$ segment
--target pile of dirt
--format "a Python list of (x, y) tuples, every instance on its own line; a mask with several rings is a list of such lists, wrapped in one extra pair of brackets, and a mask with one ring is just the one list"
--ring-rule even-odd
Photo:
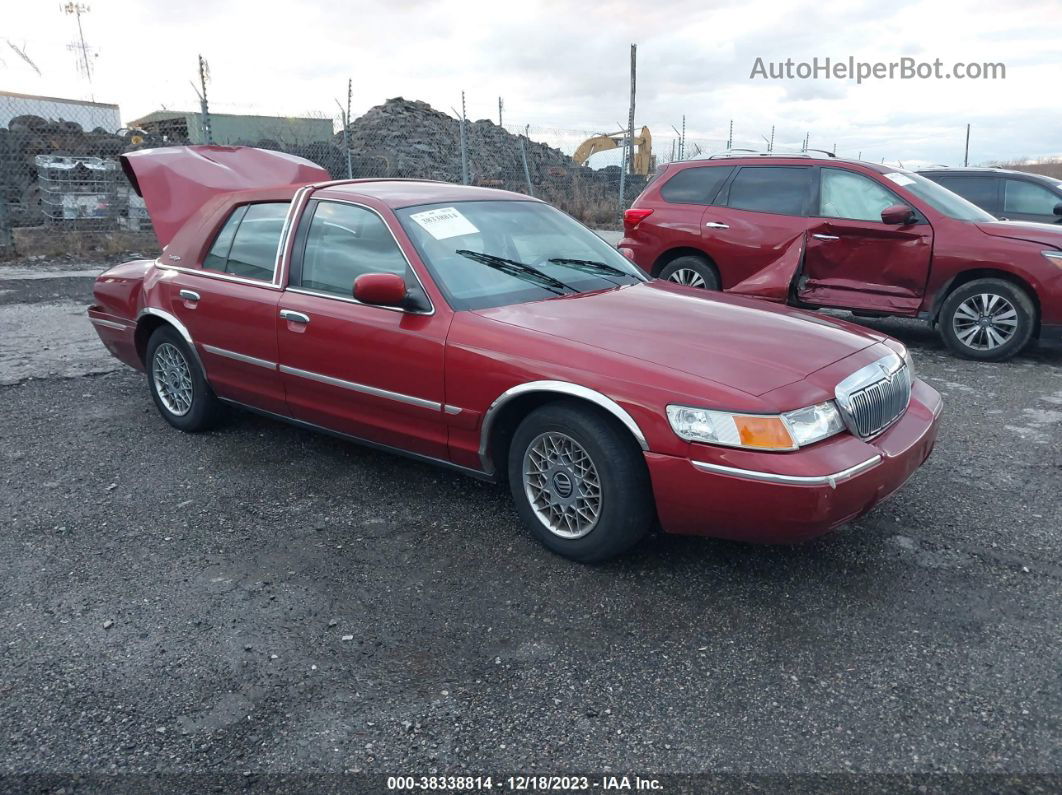
[[(533, 193), (589, 223), (604, 223), (616, 219), (619, 167), (596, 170), (582, 166), (558, 149), (509, 132), (489, 119), (465, 123), (468, 180), (470, 184)], [(369, 176), (432, 179), (454, 182), (462, 182), (461, 121), (433, 108), (425, 102), (397, 97), (372, 108), (349, 125), (348, 132), (354, 159), (353, 176)], [(628, 177), (629, 195), (635, 196), (645, 184), (644, 178)], [(332, 141), (337, 148), (342, 148), (343, 136), (341, 131)]]

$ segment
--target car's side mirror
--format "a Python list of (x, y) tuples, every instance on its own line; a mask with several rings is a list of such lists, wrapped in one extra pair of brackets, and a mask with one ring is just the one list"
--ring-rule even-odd
[(1058, 216), (1062, 216), (1062, 202), (1060, 202), (1054, 206), (1053, 211), (1054, 215)]
[(406, 283), (400, 275), (392, 273), (369, 273), (358, 276), (355, 280), (353, 286), (353, 297), (362, 303), (381, 306), (400, 307), (404, 305), (407, 291)]
[(909, 206), (901, 204), (888, 206), (881, 211), (881, 218), (883, 223), (893, 225), (906, 225), (912, 223), (915, 218), (914, 212)]

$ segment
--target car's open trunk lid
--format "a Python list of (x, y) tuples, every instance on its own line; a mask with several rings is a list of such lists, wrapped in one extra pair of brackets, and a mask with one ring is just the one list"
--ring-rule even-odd
[(188, 219), (209, 199), (221, 193), (258, 188), (265, 188), (325, 181), (330, 179), (328, 172), (310, 161), (284, 153), (247, 147), (196, 145), (139, 150), (123, 154), (120, 159), (122, 167), (136, 193), (143, 198), (160, 244), (165, 247)]

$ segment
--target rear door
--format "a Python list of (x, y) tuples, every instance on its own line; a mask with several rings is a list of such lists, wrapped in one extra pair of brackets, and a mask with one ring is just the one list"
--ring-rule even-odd
[(803, 249), (813, 191), (814, 168), (810, 166), (756, 166), (741, 166), (724, 189), (725, 203), (705, 209), (701, 221), (704, 249), (714, 260), (720, 273), (723, 290), (785, 302)]
[(811, 220), (798, 296), (804, 302), (820, 306), (867, 310), (902, 315), (915, 315), (921, 303), (929, 273), (933, 239), (933, 228), (919, 212), (915, 223), (889, 226), (881, 221), (881, 211), (888, 206), (907, 203), (879, 182), (861, 173), (837, 167), (822, 167), (816, 217)]
[(217, 396), (275, 413), (287, 414), (283, 389), (277, 371), (276, 307), (279, 296), (279, 285), (275, 277), (280, 243), (291, 202), (263, 202), (238, 206), (230, 214), (218, 232), (200, 268), (172, 268), (172, 277), (160, 283), (171, 312), (187, 328), (199, 351), (209, 381)]

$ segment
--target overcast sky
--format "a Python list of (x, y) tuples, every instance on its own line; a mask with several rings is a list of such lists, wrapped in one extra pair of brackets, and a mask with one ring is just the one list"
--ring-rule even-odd
[[(936, 2), (910, 0), (782, 2), (693, 0), (544, 2), (302, 0), (278, 3), (259, 0), (92, 0), (82, 23), (94, 68), (92, 92), (97, 100), (118, 103), (126, 121), (160, 108), (189, 109), (198, 105), (191, 85), (200, 51), (209, 60), (211, 105), (216, 111), (334, 116), (348, 76), (354, 78), (354, 115), (394, 95), (424, 100), (444, 111), (459, 106), (461, 89), (467, 92), (469, 117), (497, 119), (497, 96), (505, 97), (505, 123), (601, 132), (627, 121), (629, 44), (638, 43), (637, 125), (648, 124), (658, 140), (666, 139), (685, 113), (689, 140), (718, 148), (733, 118), (735, 145), (757, 145), (776, 126), (776, 147), (797, 146), (809, 131), (812, 145), (875, 160), (961, 164), (966, 122), (972, 123), (971, 162), (1062, 154), (1062, 7), (1059, 0)], [(67, 46), (78, 39), (75, 19), (61, 13), (58, 1), (0, 0), (0, 90), (88, 99), (89, 87)], [(1005, 63), (1006, 79), (851, 80), (750, 80), (755, 61), (809, 61), (814, 57), (892, 62), (906, 56), (927, 61)], [(24, 50), (43, 74), (38, 76), (7, 43)]]

